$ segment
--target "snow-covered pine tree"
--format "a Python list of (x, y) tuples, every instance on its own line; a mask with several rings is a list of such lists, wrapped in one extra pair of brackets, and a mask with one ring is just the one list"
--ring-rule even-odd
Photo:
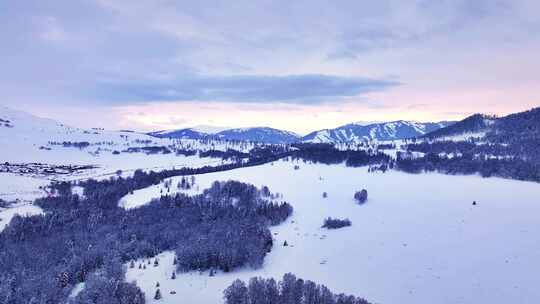
[(248, 302), (248, 289), (246, 285), (243, 281), (236, 279), (224, 292), (224, 294), (225, 304), (247, 304)]
[(362, 204), (366, 202), (368, 198), (368, 193), (366, 189), (362, 189), (362, 190), (355, 193), (354, 195), (354, 199), (358, 201), (359, 204)]
[(161, 289), (157, 289), (154, 297), (155, 300), (160, 300), (162, 297), (160, 290)]

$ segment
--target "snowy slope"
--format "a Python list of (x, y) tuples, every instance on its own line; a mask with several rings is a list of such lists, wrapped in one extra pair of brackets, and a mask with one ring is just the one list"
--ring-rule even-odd
[[(99, 129), (84, 129), (72, 127), (49, 119), (40, 118), (23, 112), (0, 107), (0, 118), (11, 122), (12, 127), (6, 128), (0, 128), (0, 144), (8, 148), (3, 151), (2, 160), (12, 162), (36, 162), (59, 163), (89, 163), (90, 157), (84, 155), (89, 151), (94, 152), (98, 147), (104, 149), (121, 149), (140, 142), (148, 141), (157, 144), (158, 139), (142, 134), (132, 132), (110, 131)], [(57, 149), (51, 142), (89, 142), (90, 146), (85, 149), (61, 149), (59, 144)], [(76, 150), (76, 157), (71, 157), (70, 153), (63, 153), (68, 150)], [(48, 150), (39, 147), (52, 148)]]
[[(251, 183), (257, 186), (266, 185), (274, 192), (281, 193), (294, 207), (293, 216), (285, 223), (271, 229), (275, 239), (275, 246), (260, 270), (247, 269), (226, 274), (218, 273), (215, 277), (194, 272), (178, 275), (176, 280), (169, 279), (173, 270), (171, 253), (163, 253), (159, 267), (150, 267), (146, 270), (128, 269), (127, 281), (136, 281), (146, 294), (148, 303), (221, 303), (222, 291), (236, 278), (247, 279), (253, 276), (280, 278), (285, 272), (292, 272), (301, 277), (325, 284), (332, 290), (361, 296), (375, 303), (463, 304), (492, 303), (537, 303), (540, 298), (535, 269), (540, 266), (537, 256), (540, 251), (537, 235), (540, 231), (538, 219), (540, 189), (537, 184), (494, 178), (485, 179), (474, 176), (450, 176), (438, 174), (411, 175), (392, 171), (385, 174), (368, 174), (366, 168), (350, 168), (340, 165), (314, 165), (299, 163), (300, 170), (292, 170), (295, 163), (280, 161), (273, 164), (197, 176), (196, 183), (200, 190), (207, 187), (215, 180), (233, 179)], [(319, 228), (327, 216), (351, 219), (351, 227), (331, 231)], [(369, 189), (369, 201), (360, 207), (352, 199), (354, 192), (363, 188)], [(149, 201), (163, 186), (158, 184), (153, 191), (141, 190), (134, 193), (141, 201)], [(156, 281), (161, 283), (162, 301), (153, 301)], [(328, 192), (328, 198), (322, 198), (322, 191)], [(285, 240), (289, 243), (288, 247), (281, 246)], [(473, 206), (471, 201), (477, 201), (479, 205)]]
[[(218, 159), (180, 156), (173, 153), (167, 154), (125, 153), (113, 154), (114, 151), (123, 151), (131, 148), (152, 146), (175, 147), (185, 149), (201, 150), (216, 149), (221, 149), (213, 143), (205, 144), (195, 141), (185, 141), (166, 139), (162, 139), (139, 133), (122, 131), (109, 131), (101, 129), (84, 129), (68, 126), (52, 120), (36, 117), (23, 112), (0, 107), (0, 120), (9, 121), (10, 127), (0, 127), (0, 144), (2, 148), (1, 162), (20, 163), (32, 163), (36, 162), (57, 165), (94, 165), (98, 167), (91, 175), (113, 173), (117, 170), (130, 171), (137, 169), (159, 169), (184, 166), (198, 166), (213, 163), (221, 163)], [(62, 142), (69, 142), (74, 143), (87, 142), (89, 146), (81, 148), (64, 146)], [(221, 148), (226, 149), (233, 147), (227, 146)]]
[(449, 125), (452, 122), (424, 123), (400, 120), (391, 122), (379, 123), (364, 125), (366, 124), (349, 124), (333, 129), (327, 129), (313, 132), (302, 138), (302, 142), (321, 143), (358, 143), (368, 141), (383, 141), (413, 138), (420, 136), (432, 131)]

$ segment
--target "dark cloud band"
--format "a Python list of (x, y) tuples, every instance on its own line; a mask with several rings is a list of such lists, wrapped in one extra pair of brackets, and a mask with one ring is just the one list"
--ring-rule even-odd
[(332, 101), (345, 97), (357, 96), (376, 91), (386, 90), (400, 84), (392, 80), (310, 74), (301, 75), (275, 76), (248, 75), (238, 76), (200, 76), (177, 79), (166, 83), (118, 82), (101, 82), (93, 90), (94, 97), (108, 101), (122, 102), (153, 101), (223, 101), (246, 102), (281, 102), (301, 104), (315, 104)]

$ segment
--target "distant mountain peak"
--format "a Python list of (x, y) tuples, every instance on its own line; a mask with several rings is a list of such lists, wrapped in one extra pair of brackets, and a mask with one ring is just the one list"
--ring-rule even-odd
[(277, 144), (291, 143), (299, 140), (300, 136), (292, 132), (268, 127), (250, 127), (246, 128), (233, 128), (224, 130), (214, 133), (201, 132), (194, 128), (188, 128), (170, 131), (162, 131), (147, 133), (150, 135), (163, 138), (171, 138), (192, 139), (196, 140), (203, 139), (216, 139), (227, 140), (244, 141), (259, 142)]
[(299, 135), (289, 131), (281, 130), (269, 127), (253, 127), (249, 128), (236, 128), (223, 131), (215, 134), (216, 138), (231, 140), (250, 141), (277, 144), (291, 143), (299, 140)]
[(362, 125), (355, 123), (347, 124), (334, 129), (326, 129), (313, 132), (302, 138), (303, 142), (326, 143), (356, 143), (375, 140), (381, 141), (402, 139), (419, 137), (429, 132), (451, 124), (453, 122), (446, 122), (424, 123), (413, 121), (397, 120), (388, 122), (368, 124), (369, 125)]
[(365, 141), (377, 140), (382, 141), (418, 137), (437, 129), (450, 125), (452, 122), (423, 123), (414, 121), (397, 120), (388, 122), (378, 123), (357, 122), (344, 125), (334, 129), (325, 129), (313, 132), (303, 137), (293, 132), (267, 127), (261, 127), (233, 128), (225, 130), (212, 134), (204, 132), (200, 132), (194, 128), (188, 128), (170, 131), (162, 131), (149, 133), (149, 135), (159, 137), (193, 139), (204, 139), (211, 138), (225, 140), (247, 141), (277, 144), (291, 143), (296, 141), (319, 143), (357, 143)]

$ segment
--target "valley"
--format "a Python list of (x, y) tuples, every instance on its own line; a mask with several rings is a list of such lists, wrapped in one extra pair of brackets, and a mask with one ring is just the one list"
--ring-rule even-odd
[[(121, 284), (132, 300), (148, 303), (176, 303), (181, 300), (197, 303), (220, 303), (225, 290), (237, 279), (249, 282), (254, 277), (279, 279), (289, 273), (323, 285), (334, 293), (359, 296), (369, 303), (491, 303), (524, 302), (539, 298), (533, 273), (540, 247), (535, 237), (540, 231), (537, 219), (539, 194), (535, 150), (537, 137), (535, 128), (520, 129), (519, 141), (505, 137), (506, 128), (495, 131), (507, 118), (477, 124), (474, 117), (424, 135), (388, 140), (359, 139), (336, 142), (292, 142), (229, 140), (207, 137), (198, 139), (157, 137), (135, 132), (80, 129), (5, 109), (2, 117), (10, 121), (10, 127), (2, 130), (0, 141), (6, 143), (0, 166), (0, 239), (7, 251), (1, 253), (24, 264), (16, 254), (26, 242), (30, 246), (42, 238), (62, 243), (60, 247), (73, 246), (73, 259), (87, 259), (85, 267), (70, 264), (65, 282), (46, 293), (33, 289), (34, 295), (77, 304), (103, 288), (107, 278)], [(240, 262), (231, 270), (227, 259), (216, 262), (206, 246), (224, 246), (216, 238), (218, 226), (232, 229), (226, 238), (234, 249), (242, 240), (237, 233), (258, 224), (266, 246), (251, 237), (244, 242), (258, 254), (256, 263), (240, 249), (227, 253), (255, 264)], [(172, 263), (183, 249), (195, 260), (210, 254), (207, 261), (188, 265), (181, 271)], [(242, 209), (238, 204), (252, 204), (248, 208), (264, 214), (255, 216), (252, 223), (237, 222)], [(332, 230), (322, 227), (326, 218), (350, 221), (350, 226)], [(190, 227), (194, 234), (171, 237), (173, 227)], [(363, 205), (355, 201), (354, 194), (364, 188), (370, 196)], [(201, 207), (199, 221), (181, 214), (179, 208), (192, 211)], [(47, 261), (56, 267), (39, 275), (49, 276), (64, 268), (61, 262)], [(118, 243), (109, 249), (99, 237), (103, 232)], [(535, 126), (537, 120), (528, 118), (532, 112), (523, 112), (522, 124)], [(201, 243), (189, 250), (197, 232), (210, 244)], [(71, 224), (68, 214), (87, 213), (87, 218), (77, 218)], [(90, 257), (82, 249), (87, 245), (96, 248)], [(128, 242), (122, 229), (127, 229), (136, 241)], [(259, 194), (243, 194), (252, 184)], [(73, 225), (74, 232), (64, 231), (64, 225)], [(121, 267), (115, 272), (103, 271), (109, 267)], [(79, 239), (77, 246), (69, 245), (71, 239)], [(232, 219), (221, 209), (233, 211)], [(23, 279), (21, 289), (32, 283)], [(266, 200), (271, 207), (257, 206)], [(139, 224), (129, 225), (129, 217)], [(108, 257), (107, 249), (118, 257)], [(8, 271), (19, 271), (5, 264)], [(160, 300), (154, 299), (159, 288)], [(211, 229), (214, 220), (220, 225)], [(55, 258), (53, 251), (46, 257)]]

